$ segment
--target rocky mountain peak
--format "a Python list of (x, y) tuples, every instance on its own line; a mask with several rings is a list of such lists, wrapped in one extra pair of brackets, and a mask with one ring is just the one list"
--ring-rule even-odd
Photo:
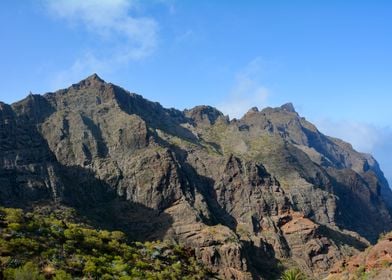
[(202, 105), (201, 106), (197, 106), (193, 108), (188, 110), (184, 110), (185, 115), (190, 118), (195, 122), (198, 124), (204, 123), (209, 124), (213, 124), (220, 118), (224, 118), (224, 114), (212, 106), (208, 106)]
[(0, 101), (0, 110), (4, 110), (2, 109), (5, 108), (7, 106), (9, 106), (3, 102)]
[(355, 151), (348, 144), (326, 136), (319, 132), (315, 126), (299, 116), (290, 102), (278, 108), (252, 109), (240, 120), (232, 121), (212, 106), (198, 106), (189, 110), (167, 109), (136, 94), (104, 81), (98, 75), (94, 74), (68, 88), (43, 95), (33, 95), (9, 106), (0, 103), (0, 205), (27, 207), (41, 203), (54, 203), (72, 206), (102, 228), (109, 227), (125, 230), (135, 240), (169, 239), (194, 249), (198, 259), (224, 279), (274, 279), (271, 273), (278, 272), (278, 262), (294, 263), (315, 279), (321, 279), (333, 265), (351, 250), (363, 249), (367, 244), (363, 238), (374, 242), (380, 233), (392, 229), (392, 210), (387, 207), (387, 200), (392, 194), (375, 160)]
[(0, 120), (3, 119), (5, 120), (9, 118), (13, 113), (11, 106), (8, 105), (2, 102), (0, 102)]
[(102, 79), (95, 73), (82, 80), (78, 83), (72, 86), (79, 89), (83, 88), (98, 87), (102, 86), (106, 84), (106, 82)]
[(257, 116), (260, 111), (259, 111), (258, 107), (253, 107), (251, 108), (244, 114), (242, 118), (246, 118), (245, 119), (251, 116)]
[(54, 108), (61, 110), (65, 109), (70, 110), (75, 110), (87, 112), (93, 112), (103, 106), (112, 106), (119, 107), (119, 102), (116, 93), (120, 88), (110, 83), (107, 83), (95, 73), (69, 87), (54, 92), (50, 92), (40, 97), (48, 103)]
[(294, 106), (290, 101), (289, 103), (287, 103), (281, 106), (280, 108), (285, 111), (289, 112), (296, 113)]
[(101, 78), (97, 75), (99, 74), (94, 73), (93, 74), (89, 76), (85, 79), (83, 80), (88, 81), (94, 82), (92, 81), (104, 83), (106, 82)]

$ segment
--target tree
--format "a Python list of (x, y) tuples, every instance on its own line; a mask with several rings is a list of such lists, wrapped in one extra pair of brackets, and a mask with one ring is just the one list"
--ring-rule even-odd
[(2, 208), (1, 211), (5, 213), (5, 219), (9, 224), (12, 223), (22, 223), (23, 221), (23, 210), (19, 209), (9, 208)]
[(55, 275), (53, 279), (54, 280), (72, 280), (72, 276), (64, 271), (65, 270), (58, 270)]
[(19, 268), (15, 269), (12, 276), (10, 275), (7, 277), (11, 277), (7, 279), (22, 280), (45, 280), (44, 276), (40, 274), (40, 272), (38, 268), (35, 264), (31, 262), (27, 262), (24, 266)]
[(281, 278), (281, 280), (306, 280), (306, 276), (297, 268), (293, 268), (295, 269), (291, 269), (284, 272)]
[(85, 265), (83, 271), (83, 273), (87, 275), (88, 276), (95, 276), (97, 268), (94, 262), (90, 260), (88, 260)]

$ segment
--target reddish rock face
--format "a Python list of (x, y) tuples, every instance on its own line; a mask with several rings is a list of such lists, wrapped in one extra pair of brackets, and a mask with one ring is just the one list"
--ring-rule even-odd
[(336, 262), (375, 241), (380, 233), (392, 229), (392, 193), (375, 160), (370, 156), (356, 152), (348, 143), (321, 134), (316, 127), (297, 114), (291, 103), (278, 108), (252, 109), (240, 120), (230, 120), (216, 109), (208, 106), (200, 106), (184, 111), (164, 108), (160, 105), (128, 92), (93, 75), (69, 88), (43, 95), (31, 95), (19, 102), (11, 105), (0, 103), (0, 205), (29, 208), (38, 203), (69, 205), (100, 226), (121, 229), (137, 240), (171, 239), (194, 249), (200, 261), (226, 279), (272, 279), (280, 274), (281, 262), (289, 266), (298, 266), (308, 274), (317, 278), (323, 277)]
[(336, 279), (355, 279), (355, 277), (366, 277), (366, 279), (392, 279), (392, 233), (390, 233), (378, 240), (377, 244), (368, 248), (363, 252), (351, 258), (345, 259), (335, 265), (327, 279), (333, 280)]
[(314, 231), (317, 227), (317, 225), (309, 219), (298, 213), (294, 213), (289, 221), (282, 226), (281, 227), (282, 232), (287, 235), (288, 235), (301, 232), (302, 233), (306, 234), (310, 234), (314, 232)]

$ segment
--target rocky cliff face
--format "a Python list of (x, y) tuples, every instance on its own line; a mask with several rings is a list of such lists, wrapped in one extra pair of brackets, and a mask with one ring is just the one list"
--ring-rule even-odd
[(49, 204), (65, 204), (76, 208), (80, 214), (103, 227), (124, 229), (132, 238), (143, 240), (156, 239), (171, 239), (194, 248), (199, 259), (226, 279), (271, 279), (279, 273), (280, 264), (300, 266), (307, 274), (317, 277), (325, 275), (336, 262), (375, 241), (380, 233), (392, 229), (392, 193), (376, 161), (369, 155), (358, 153), (347, 143), (321, 134), (316, 127), (297, 114), (291, 103), (278, 108), (252, 109), (240, 120), (230, 120), (215, 108), (202, 105), (186, 111), (165, 108), (92, 75), (86, 79), (66, 89), (43, 95), (31, 95), (19, 102), (11, 105), (0, 103), (0, 205), (28, 208), (40, 203)]
[(380, 238), (376, 245), (369, 247), (363, 252), (353, 257), (345, 259), (335, 264), (330, 274), (325, 280), (349, 280), (360, 279), (379, 280), (392, 279), (392, 233), (388, 233)]

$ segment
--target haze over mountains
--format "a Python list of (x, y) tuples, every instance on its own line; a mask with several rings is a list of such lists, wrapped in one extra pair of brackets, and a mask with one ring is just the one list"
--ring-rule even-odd
[(100, 227), (123, 230), (134, 240), (170, 239), (193, 248), (199, 260), (211, 270), (228, 279), (270, 279), (280, 273), (280, 263), (290, 266), (298, 266), (309, 275), (319, 278), (326, 276), (335, 263), (375, 242), (381, 233), (392, 230), (392, 193), (378, 163), (372, 156), (355, 151), (349, 143), (321, 134), (316, 127), (298, 114), (291, 102), (277, 108), (251, 109), (240, 119), (230, 119), (212, 106), (198, 106), (184, 111), (163, 108), (159, 103), (149, 101), (103, 80), (95, 74), (67, 88), (43, 95), (32, 95), (11, 105), (0, 103), (0, 204), (9, 207), (31, 208), (37, 205), (68, 205)]

